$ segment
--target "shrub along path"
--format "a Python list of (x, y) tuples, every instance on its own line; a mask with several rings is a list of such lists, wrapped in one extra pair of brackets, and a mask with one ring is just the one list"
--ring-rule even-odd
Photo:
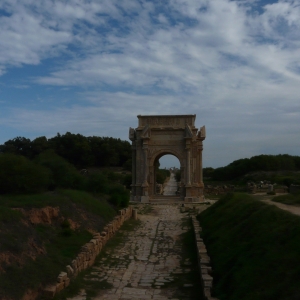
[(95, 265), (84, 278), (81, 284), (81, 292), (75, 296), (66, 298), (71, 300), (126, 299), (200, 299), (201, 289), (199, 285), (200, 280), (197, 268), (197, 261), (193, 234), (190, 219), (187, 213), (180, 213), (179, 205), (139, 205), (139, 221), (129, 221), (106, 246), (105, 250), (99, 257)]

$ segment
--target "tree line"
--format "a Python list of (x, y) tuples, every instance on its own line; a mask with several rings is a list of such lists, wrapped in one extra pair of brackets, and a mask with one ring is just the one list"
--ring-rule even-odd
[(78, 168), (97, 167), (121, 167), (126, 163), (130, 166), (131, 150), (131, 146), (128, 141), (124, 141), (118, 138), (106, 137), (90, 136), (86, 137), (80, 134), (73, 134), (69, 132), (62, 135), (59, 132), (55, 137), (47, 139), (44, 135), (33, 140), (23, 137), (19, 137), (6, 141), (4, 144), (0, 145), (0, 153), (9, 153), (23, 156), (31, 160), (33, 159), (43, 152), (51, 150)]
[(128, 205), (129, 199), (129, 190), (131, 182), (130, 176), (116, 173), (108, 170), (97, 170), (86, 173), (79, 172), (78, 168), (95, 167), (118, 167), (130, 165), (131, 148), (128, 142), (117, 139), (105, 137), (85, 137), (79, 134), (72, 134), (68, 132), (64, 135), (58, 134), (53, 138), (40, 137), (33, 140), (21, 137), (10, 140), (0, 146), (0, 194), (19, 194), (38, 193), (59, 188), (66, 189), (74, 189), (86, 191), (96, 194), (102, 194), (109, 195), (109, 201), (118, 207), (124, 207)]
[(300, 171), (300, 156), (293, 156), (286, 154), (281, 154), (277, 155), (262, 155), (254, 156), (250, 158), (246, 158), (237, 160), (224, 167), (216, 168), (217, 169), (209, 168), (203, 168), (203, 176), (207, 178), (208, 177), (214, 180), (231, 180), (236, 179), (247, 174), (251, 172), (264, 171)]

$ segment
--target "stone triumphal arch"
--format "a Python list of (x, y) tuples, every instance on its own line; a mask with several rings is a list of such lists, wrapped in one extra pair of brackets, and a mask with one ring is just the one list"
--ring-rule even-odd
[(156, 166), (160, 157), (167, 154), (171, 154), (178, 158), (180, 163), (181, 179), (179, 190), (179, 198), (186, 202), (199, 202), (203, 201), (203, 188), (204, 188), (202, 176), (202, 155), (203, 145), (202, 143), (205, 138), (205, 126), (201, 127), (199, 131), (195, 126), (196, 115), (166, 115), (144, 116), (138, 115), (138, 128), (129, 128), (129, 137), (132, 142), (132, 193), (131, 200), (135, 201), (148, 202), (155, 197), (156, 189)]

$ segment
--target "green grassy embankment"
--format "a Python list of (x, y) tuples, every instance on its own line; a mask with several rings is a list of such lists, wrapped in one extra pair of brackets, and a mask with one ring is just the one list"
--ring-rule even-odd
[(279, 196), (272, 198), (272, 201), (281, 203), (289, 205), (294, 205), (299, 206), (300, 204), (300, 193), (296, 194), (287, 194)]
[[(76, 256), (83, 244), (90, 240), (92, 231), (101, 231), (105, 224), (115, 216), (116, 212), (103, 198), (97, 198), (86, 192), (71, 190), (56, 190), (58, 191), (32, 195), (10, 195), (0, 196), (0, 299), (21, 299), (26, 290), (39, 290), (43, 285), (55, 282), (58, 275)], [(51, 219), (51, 224), (43, 221), (42, 217), (37, 223), (31, 223), (28, 213), (33, 213), (47, 206), (59, 208), (58, 216)]]
[(265, 204), (245, 194), (228, 194), (215, 204), (203, 212), (198, 216), (203, 230), (203, 236), (212, 262), (214, 282), (214, 295), (222, 300), (283, 300), (300, 299), (300, 287), (299, 283), (300, 273), (300, 218), (273, 206)]

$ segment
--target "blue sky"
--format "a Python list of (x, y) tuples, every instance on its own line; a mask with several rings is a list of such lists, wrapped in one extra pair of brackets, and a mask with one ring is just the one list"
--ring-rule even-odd
[(128, 139), (128, 128), (137, 126), (137, 115), (156, 114), (197, 114), (196, 126), (206, 126), (207, 137), (204, 143), (203, 162), (205, 167), (217, 167), (226, 165), (234, 160), (261, 154), (283, 154), (300, 155), (300, 1), (212, 0), (174, 0), (158, 1), (130, 0), (105, 0), (101, 1), (75, 0), (63, 1), (1, 0), (0, 8), (0, 144), (19, 135), (32, 139), (39, 136), (54, 137), (58, 131), (62, 134), (68, 131), (85, 135), (111, 136), (123, 139)]

